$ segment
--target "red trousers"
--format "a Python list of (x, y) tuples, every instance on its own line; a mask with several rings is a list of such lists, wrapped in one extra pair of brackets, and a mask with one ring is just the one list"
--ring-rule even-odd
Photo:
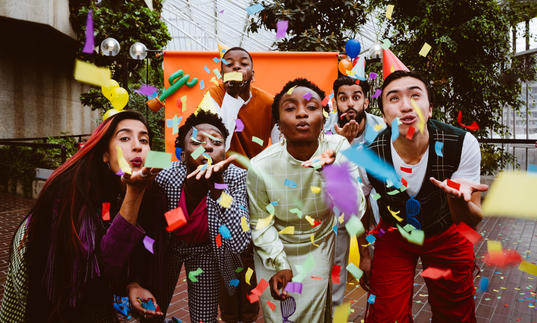
[(461, 322), (476, 322), (475, 313), (473, 274), (475, 267), (475, 257), (472, 243), (456, 231), (455, 225), (453, 225), (442, 233), (426, 238), (422, 246), (412, 244), (403, 238), (397, 230), (388, 232), (376, 240), (370, 280), (370, 293), (375, 295), (375, 302), (369, 305), (369, 310), (365, 323), (374, 323), (395, 322), (402, 323), (413, 322), (412, 311), (413, 284), (418, 257), (421, 258), (423, 269), (430, 267), (442, 269), (452, 269), (453, 280), (424, 278), (429, 296), (428, 300), (432, 310), (432, 323), (446, 322), (450, 323)]

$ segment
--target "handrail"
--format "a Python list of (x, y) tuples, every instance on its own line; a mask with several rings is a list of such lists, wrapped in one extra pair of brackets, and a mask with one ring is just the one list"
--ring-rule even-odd
[(4, 141), (0, 141), (0, 145), (13, 146), (25, 146), (37, 148), (60, 148), (61, 150), (61, 159), (62, 163), (64, 163), (66, 159), (67, 152), (66, 151), (66, 146), (62, 144), (42, 143), (22, 142)]

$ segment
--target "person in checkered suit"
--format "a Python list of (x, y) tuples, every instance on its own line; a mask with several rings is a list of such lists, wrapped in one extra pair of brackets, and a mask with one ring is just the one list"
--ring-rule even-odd
[[(165, 219), (156, 217), (140, 219), (140, 224), (155, 241), (152, 253), (140, 245), (131, 262), (131, 282), (128, 286), (129, 297), (132, 305), (148, 320), (162, 321), (170, 302), (183, 264), (188, 275), (188, 299), (191, 321), (208, 323), (217, 321), (220, 280), (224, 282), (228, 294), (233, 295), (238, 282), (237, 272), (243, 271), (239, 254), (247, 248), (250, 242), (248, 202), (246, 187), (246, 171), (231, 164), (234, 158), (225, 158), (225, 140), (229, 134), (219, 116), (200, 109), (196, 114), (191, 115), (179, 130), (175, 145), (180, 152), (178, 162), (173, 162), (171, 168), (163, 170), (156, 179), (159, 186), (166, 191), (169, 211), (179, 208), (187, 222), (171, 232), (173, 224), (167, 223)], [(137, 301), (138, 298), (154, 298), (161, 311), (150, 311), (143, 309)]]

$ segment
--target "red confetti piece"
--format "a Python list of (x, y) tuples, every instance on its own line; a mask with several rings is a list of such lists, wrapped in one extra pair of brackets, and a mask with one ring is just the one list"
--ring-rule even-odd
[(473, 123), (469, 125), (466, 125), (462, 123), (462, 111), (459, 110), (458, 113), (457, 121), (460, 126), (465, 128), (471, 131), (478, 130), (479, 128), (478, 124), (474, 120)]
[(183, 225), (187, 222), (181, 208), (176, 208), (165, 213), (165, 217), (168, 224), (168, 227), (165, 229), (169, 232), (171, 232)]
[(355, 84), (359, 84), (358, 85), (360, 84), (360, 80), (358, 79), (356, 79)]
[(216, 239), (216, 243), (217, 247), (220, 247), (222, 244), (222, 238), (220, 232), (218, 235), (217, 233)]
[(256, 288), (252, 289), (250, 294), (247, 295), (247, 297), (251, 304), (259, 300), (259, 298), (263, 293), (268, 286), (269, 285), (267, 281), (262, 278), (257, 285)]
[(341, 266), (339, 265), (334, 265), (332, 269), (331, 274), (332, 283), (335, 284), (339, 284), (341, 283), (340, 278)]
[(323, 280), (323, 278), (318, 276), (311, 276), (312, 279)]
[(460, 188), (460, 184), (456, 182), (449, 179), (447, 179), (447, 186), (448, 186), (456, 190), (459, 190)]
[(322, 106), (326, 106), (327, 105), (329, 100), (329, 96), (325, 96), (325, 97), (322, 101)]
[(102, 217), (103, 221), (109, 221), (110, 219), (110, 214), (109, 209), (110, 211), (110, 203), (108, 202), (103, 202), (102, 205)]
[(465, 223), (464, 222), (460, 222), (460, 223), (456, 225), (457, 229), (457, 231), (461, 234), (473, 244), (477, 242), (482, 239), (482, 236)]
[(274, 311), (276, 307), (276, 305), (271, 302), (268, 300), (267, 299), (267, 303), (271, 310)]
[(452, 272), (451, 269), (442, 269), (438, 268), (428, 267), (420, 273), (421, 276), (425, 278), (436, 279), (443, 278), (447, 280), (453, 280)]
[(505, 250), (502, 252), (489, 252), (485, 255), (484, 259), (484, 263), (488, 266), (493, 266), (502, 267), (518, 265), (522, 260), (520, 254), (515, 250)]
[(317, 220), (314, 220), (314, 222), (312, 226), (313, 227), (320, 225), (322, 222)]
[(400, 167), (401, 171), (408, 173), (412, 173), (412, 168), (402, 167)]
[(401, 179), (402, 184), (406, 187), (408, 187), (408, 183), (406, 179), (402, 178)]
[(411, 126), (410, 126), (407, 132), (406, 137), (409, 140), (411, 140), (415, 131), (415, 128)]

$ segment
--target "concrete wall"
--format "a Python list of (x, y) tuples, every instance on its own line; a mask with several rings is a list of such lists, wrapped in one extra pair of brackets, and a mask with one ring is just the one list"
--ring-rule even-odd
[(99, 113), (81, 105), (79, 97), (81, 93), (86, 91), (88, 86), (73, 80), (73, 70), (75, 55), (78, 44), (71, 38), (46, 25), (32, 23), (0, 17), (0, 35), (4, 45), (0, 55), (0, 139), (58, 136), (64, 133), (76, 135), (89, 133), (98, 125)]
[(74, 38), (75, 34), (69, 22), (69, 0), (0, 0), (0, 16), (37, 23), (46, 24), (67, 35)]

